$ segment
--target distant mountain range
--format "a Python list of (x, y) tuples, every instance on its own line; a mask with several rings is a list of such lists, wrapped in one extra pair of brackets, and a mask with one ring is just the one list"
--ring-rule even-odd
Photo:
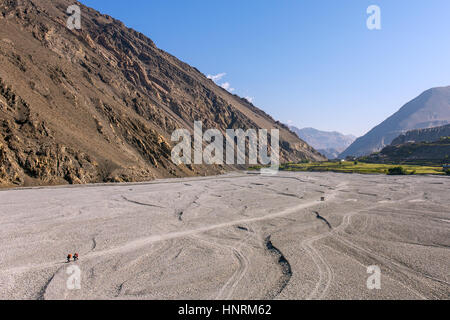
[(339, 156), (339, 158), (344, 158), (348, 156), (364, 156), (380, 150), (391, 143), (395, 138), (409, 130), (428, 128), (445, 125), (450, 123), (450, 86), (429, 89), (405, 105), (397, 112), (363, 136), (357, 139), (343, 152)]
[(294, 126), (288, 127), (299, 136), (303, 140), (329, 159), (334, 159), (352, 143), (356, 138), (356, 136), (350, 135), (345, 135), (336, 131), (332, 132), (323, 131), (312, 128), (306, 128), (300, 129)]

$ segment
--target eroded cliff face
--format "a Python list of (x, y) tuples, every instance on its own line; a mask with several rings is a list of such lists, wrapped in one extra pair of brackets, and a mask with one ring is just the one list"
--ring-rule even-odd
[(74, 1), (60, 0), (0, 0), (0, 185), (24, 185), (103, 182), (141, 181), (162, 177), (176, 177), (219, 173), (232, 168), (225, 166), (177, 166), (171, 162), (171, 133), (178, 128), (193, 130), (194, 120), (203, 121), (204, 128), (217, 128), (224, 133), (227, 128), (280, 128), (281, 161), (295, 161), (306, 159), (323, 159), (318, 153), (285, 127), (245, 100), (217, 86), (197, 70), (156, 47), (152, 41), (140, 33), (126, 27), (121, 22), (79, 4), (82, 11), (82, 29), (70, 31), (66, 26), (66, 9)]
[(369, 162), (380, 163), (393, 163), (406, 164), (429, 165), (438, 166), (450, 163), (450, 138), (441, 138), (441, 140), (430, 142), (412, 142), (396, 145), (390, 145), (384, 148), (379, 152), (366, 157), (362, 157), (361, 160)]
[(391, 145), (399, 145), (410, 142), (434, 142), (439, 140), (444, 137), (450, 137), (450, 124), (448, 125), (423, 129), (418, 129), (409, 131), (401, 135), (392, 141)]

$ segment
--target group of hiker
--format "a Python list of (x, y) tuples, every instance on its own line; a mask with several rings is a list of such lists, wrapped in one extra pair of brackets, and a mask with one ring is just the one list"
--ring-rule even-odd
[(73, 262), (74, 261), (75, 263), (79, 258), (79, 257), (78, 253), (74, 253), (74, 255), (72, 256), (72, 255), (73, 254), (68, 254), (67, 259), (68, 264), (70, 261), (71, 263), (71, 260), (73, 256)]

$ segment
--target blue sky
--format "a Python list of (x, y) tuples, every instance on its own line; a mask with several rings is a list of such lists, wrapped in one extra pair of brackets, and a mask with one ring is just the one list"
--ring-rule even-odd
[[(254, 104), (272, 115), (276, 119), (300, 127), (313, 127), (317, 129), (362, 135), (396, 111), (405, 103), (431, 87), (450, 85), (450, 0), (339, 0), (230, 0), (226, 1), (214, 0), (81, 0), (87, 5), (114, 17), (151, 38), (157, 46), (197, 68), (206, 75), (227, 74), (219, 80), (219, 84), (227, 83), (240, 96), (253, 98)], [(381, 30), (367, 30), (367, 7), (374, 4), (381, 8)]]

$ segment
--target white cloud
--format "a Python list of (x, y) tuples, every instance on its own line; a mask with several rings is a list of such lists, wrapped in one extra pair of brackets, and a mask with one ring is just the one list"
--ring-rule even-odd
[(226, 77), (226, 73), (218, 73), (220, 74), (212, 75), (207, 75), (207, 78), (212, 80), (212, 81), (216, 82), (223, 78), (225, 75)]
[[(228, 74), (224, 72), (223, 73), (219, 73), (215, 75), (211, 75), (209, 74), (208, 73), (207, 78), (213, 81), (218, 85), (224, 89), (230, 92), (236, 91), (234, 90), (236, 89), (232, 88), (230, 83), (226, 81), (222, 83), (220, 83), (218, 82)], [(246, 98), (249, 102), (253, 102), (253, 98), (251, 97), (246, 97)]]
[(253, 97), (246, 96), (245, 98), (248, 102), (253, 103), (254, 99)]
[(225, 82), (220, 85), (223, 89), (224, 89), (230, 92), (233, 92), (235, 89), (231, 87), (231, 86), (229, 82)]

